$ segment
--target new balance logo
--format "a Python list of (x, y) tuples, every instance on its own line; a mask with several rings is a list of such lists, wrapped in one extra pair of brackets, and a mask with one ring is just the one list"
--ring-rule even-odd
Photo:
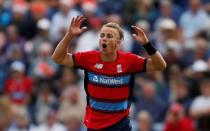
[(97, 63), (93, 66), (98, 69), (102, 69), (103, 65), (104, 64), (99, 64)]

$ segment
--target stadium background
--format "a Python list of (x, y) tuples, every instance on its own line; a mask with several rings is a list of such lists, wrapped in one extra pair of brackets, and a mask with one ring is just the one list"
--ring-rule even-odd
[(39, 131), (45, 131), (49, 130), (56, 131), (81, 131), (86, 130), (82, 122), (85, 110), (85, 96), (82, 83), (83, 79), (82, 72), (75, 69), (66, 68), (53, 63), (50, 57), (59, 40), (63, 37), (73, 16), (82, 14), (87, 18), (84, 25), (88, 27), (88, 31), (75, 38), (70, 47), (71, 52), (98, 49), (98, 33), (102, 24), (112, 21), (118, 23), (123, 27), (125, 38), (122, 44), (121, 50), (129, 51), (142, 56), (147, 56), (143, 48), (133, 39), (131, 35), (133, 31), (130, 26), (137, 25), (142, 27), (156, 48), (161, 52), (167, 63), (167, 69), (163, 72), (159, 72), (136, 75), (133, 103), (131, 110), (131, 116), (133, 130), (175, 131), (200, 129), (201, 130), (210, 130), (210, 79), (209, 75), (210, 63), (210, 23), (209, 19), (210, 11), (210, 0), (98, 0), (0, 0), (0, 115), (0, 130), (19, 131), (25, 129)]

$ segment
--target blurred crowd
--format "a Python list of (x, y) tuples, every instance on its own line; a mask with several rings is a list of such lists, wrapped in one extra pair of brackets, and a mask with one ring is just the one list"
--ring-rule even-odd
[(85, 131), (85, 127), (83, 123), (86, 101), (83, 86), (83, 74), (81, 70), (63, 67), (54, 63), (50, 57), (55, 47), (65, 34), (73, 17), (81, 14), (87, 17), (84, 25), (88, 27), (87, 31), (79, 36), (70, 44), (69, 48), (72, 52), (98, 49), (98, 34), (102, 25), (111, 21), (120, 24), (124, 31), (125, 37), (120, 49), (126, 51), (147, 57), (147, 55), (142, 46), (133, 39), (131, 25), (136, 25), (142, 27), (156, 48), (161, 52), (167, 63), (167, 69), (163, 72), (136, 74), (133, 102), (130, 117), (132, 121), (133, 131), (210, 131), (210, 21), (210, 0), (0, 0), (0, 117), (0, 131)]

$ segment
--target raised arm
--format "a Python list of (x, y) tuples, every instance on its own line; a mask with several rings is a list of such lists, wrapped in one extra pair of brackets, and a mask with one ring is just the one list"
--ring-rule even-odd
[(72, 19), (70, 26), (62, 40), (59, 43), (56, 47), (51, 57), (52, 59), (55, 63), (70, 67), (73, 67), (74, 65), (74, 63), (71, 52), (68, 52), (68, 49), (69, 45), (73, 39), (75, 37), (80, 34), (86, 30), (86, 27), (81, 27), (81, 25), (85, 19), (84, 16), (77, 16)]
[(142, 44), (142, 45), (145, 49), (149, 55), (150, 57), (148, 59), (146, 66), (146, 71), (150, 72), (155, 71), (160, 71), (165, 69), (166, 67), (166, 63), (162, 56), (152, 45), (145, 34), (141, 28), (136, 26), (132, 26), (132, 27), (135, 31), (135, 34), (134, 32), (133, 36), (138, 42)]

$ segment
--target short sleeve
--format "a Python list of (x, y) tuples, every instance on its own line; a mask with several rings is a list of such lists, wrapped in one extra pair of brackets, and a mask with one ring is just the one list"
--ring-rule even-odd
[(90, 55), (94, 53), (91, 51), (87, 51), (89, 52), (79, 52), (75, 53), (72, 55), (73, 57), (74, 62), (75, 66), (75, 67), (83, 69), (87, 68), (89, 62), (88, 62), (91, 58), (92, 55)]
[(137, 55), (131, 54), (130, 56), (131, 64), (131, 68), (132, 72), (146, 72), (146, 67), (147, 59), (143, 57)]

